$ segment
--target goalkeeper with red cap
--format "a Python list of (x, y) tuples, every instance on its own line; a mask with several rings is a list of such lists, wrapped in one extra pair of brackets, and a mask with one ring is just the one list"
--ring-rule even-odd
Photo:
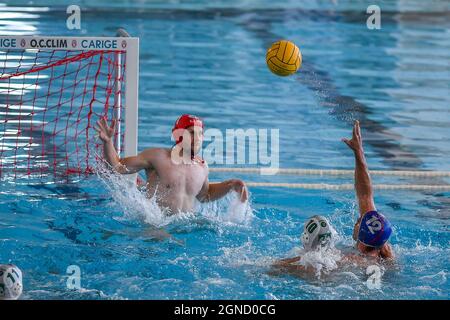
[(147, 149), (136, 156), (119, 158), (112, 140), (115, 130), (115, 121), (109, 126), (105, 118), (98, 121), (95, 128), (103, 142), (105, 159), (114, 170), (121, 174), (131, 174), (145, 169), (147, 180), (147, 194), (151, 197), (155, 196), (159, 206), (170, 210), (169, 214), (174, 214), (180, 212), (192, 212), (195, 204), (195, 199), (204, 202), (214, 201), (226, 195), (232, 190), (237, 192), (242, 202), (247, 201), (248, 193), (245, 183), (238, 179), (229, 180), (218, 183), (208, 183), (208, 165), (198, 154), (201, 148), (203, 140), (203, 123), (201, 119), (195, 116), (185, 114), (178, 118), (172, 130), (172, 135), (177, 143), (171, 148), (155, 148)]

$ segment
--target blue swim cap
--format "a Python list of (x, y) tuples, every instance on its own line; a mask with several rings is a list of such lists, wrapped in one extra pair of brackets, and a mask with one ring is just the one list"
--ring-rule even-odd
[(392, 232), (391, 224), (386, 217), (376, 211), (368, 211), (363, 217), (360, 224), (358, 236), (358, 240), (366, 246), (378, 248), (384, 245), (384, 244), (389, 238)]

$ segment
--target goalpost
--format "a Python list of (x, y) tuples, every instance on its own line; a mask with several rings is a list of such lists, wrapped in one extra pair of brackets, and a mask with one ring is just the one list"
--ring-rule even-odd
[(117, 37), (90, 37), (0, 36), (0, 179), (14, 179), (24, 177), (38, 177), (56, 175), (82, 174), (92, 172), (95, 158), (102, 153), (101, 144), (93, 127), (101, 117), (107, 117), (109, 124), (113, 118), (117, 120), (114, 142), (117, 150), (121, 156), (131, 156), (137, 154), (139, 38), (129, 37), (125, 30), (119, 29)]

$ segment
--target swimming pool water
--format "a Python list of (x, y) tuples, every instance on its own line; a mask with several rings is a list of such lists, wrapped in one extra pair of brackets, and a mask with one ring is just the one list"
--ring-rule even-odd
[[(119, 25), (141, 39), (139, 149), (170, 146), (170, 128), (178, 115), (187, 112), (202, 116), (209, 128), (280, 128), (280, 166), (288, 167), (335, 169), (353, 167), (353, 157), (339, 139), (350, 135), (352, 120), (361, 119), (370, 169), (449, 170), (450, 138), (448, 130), (450, 120), (449, 19), (441, 0), (424, 9), (419, 2), (387, 1), (381, 30), (373, 31), (365, 28), (365, 2), (307, 2), (301, 7), (293, 1), (278, 5), (270, 1), (154, 3), (134, 4), (119, 1), (111, 8), (101, 1), (79, 2), (83, 10), (81, 31), (65, 30), (65, 6), (42, 2), (30, 12), (28, 5), (15, 1), (18, 8), (0, 7), (0, 29), (2, 34), (76, 35), (112, 35)], [(391, 240), (398, 259), (396, 266), (384, 272), (381, 291), (367, 288), (365, 270), (358, 268), (337, 272), (328, 278), (300, 279), (289, 276), (276, 277), (268, 274), (270, 260), (287, 256), (297, 246), (304, 219), (316, 213), (330, 218), (340, 237), (337, 247), (344, 250), (352, 245), (351, 232), (356, 210), (354, 192), (340, 191), (251, 188), (251, 214), (243, 217), (239, 212), (231, 219), (229, 209), (233, 202), (232, 196), (215, 204), (204, 206), (199, 214), (174, 221), (163, 227), (176, 239), (157, 241), (152, 235), (150, 214), (116, 198), (117, 194), (108, 190), (96, 175), (73, 183), (34, 185), (2, 182), (0, 189), (0, 263), (16, 263), (24, 273), (24, 299), (399, 299), (448, 299), (450, 193), (443, 192), (377, 191), (375, 200), (379, 210), (389, 217), (396, 229)], [(289, 38), (299, 45), (303, 54), (303, 67), (296, 76), (283, 80), (269, 73), (263, 59), (267, 45), (280, 38)], [(245, 181), (265, 182), (350, 183), (352, 178), (238, 175)], [(82, 290), (72, 291), (66, 288), (68, 265), (80, 266)], [(376, 183), (449, 183), (444, 179), (419, 180), (375, 177)], [(217, 181), (237, 175), (213, 173), (209, 179)]]

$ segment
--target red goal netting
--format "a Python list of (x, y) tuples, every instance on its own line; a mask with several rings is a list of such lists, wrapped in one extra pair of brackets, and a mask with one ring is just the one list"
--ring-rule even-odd
[[(118, 118), (120, 127), (123, 95), (122, 91), (125, 66), (125, 52), (102, 50), (89, 51), (26, 49), (0, 50), (0, 179), (14, 179), (22, 177), (38, 177), (90, 173), (97, 155), (102, 153), (100, 142), (93, 127), (100, 117), (106, 116), (109, 122), (114, 118)], [(123, 140), (116, 129), (115, 143)]]

